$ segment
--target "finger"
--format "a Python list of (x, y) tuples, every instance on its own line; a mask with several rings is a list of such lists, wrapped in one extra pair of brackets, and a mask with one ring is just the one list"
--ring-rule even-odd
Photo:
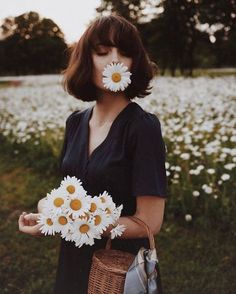
[(18, 218), (18, 222), (19, 228), (24, 227), (24, 219), (23, 215), (20, 215), (19, 220)]
[(29, 226), (35, 226), (37, 223), (33, 220), (29, 220)]
[(33, 234), (37, 233), (39, 229), (38, 225), (34, 225), (30, 227), (30, 230), (32, 234)]
[(25, 214), (22, 213), (19, 218), (18, 221), (19, 224), (23, 226), (27, 225), (28, 221), (26, 220), (25, 219)]
[(27, 214), (25, 217), (26, 220), (31, 221), (37, 221), (39, 218), (40, 214), (36, 213), (29, 213), (31, 214)]
[(18, 222), (19, 224), (19, 231), (23, 232), (24, 233), (29, 233), (29, 229), (30, 227), (26, 225), (26, 223), (24, 219), (24, 217), (25, 216), (21, 215)]
[(22, 212), (19, 216), (20, 219), (20, 216), (24, 216), (26, 213), (27, 212)]
[(24, 233), (31, 234), (29, 235), (34, 235), (40, 232), (39, 229), (41, 225), (36, 225), (34, 226), (27, 226), (21, 227), (21, 231)]
[(32, 226), (35, 225), (34, 217), (32, 216), (35, 214), (32, 213), (30, 213), (26, 215), (25, 214), (24, 218), (28, 226)]
[(22, 212), (23, 217), (24, 216), (27, 215), (27, 212)]
[(39, 236), (44, 234), (42, 233), (41, 233), (40, 229), (42, 226), (42, 224), (38, 224), (32, 227), (31, 228), (31, 234), (35, 236)]
[(24, 214), (23, 216), (24, 222), (26, 226), (29, 226), (29, 222), (27, 218), (26, 219), (27, 214)]
[(34, 218), (33, 220), (33, 215), (34, 214), (30, 213), (29, 214), (25, 216), (25, 220), (28, 221), (28, 225), (30, 226), (34, 226), (36, 224)]

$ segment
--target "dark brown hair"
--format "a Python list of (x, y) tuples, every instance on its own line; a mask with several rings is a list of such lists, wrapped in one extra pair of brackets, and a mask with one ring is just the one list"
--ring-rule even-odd
[(124, 92), (127, 98), (131, 99), (137, 97), (142, 98), (150, 94), (151, 87), (149, 84), (154, 74), (153, 66), (143, 45), (139, 32), (136, 27), (121, 16), (112, 14), (108, 16), (102, 16), (95, 19), (89, 26), (80, 39), (71, 49), (71, 53), (68, 66), (62, 73), (64, 74), (63, 81), (63, 87), (69, 94), (83, 101), (93, 101), (98, 99), (99, 91), (92, 81), (93, 62), (92, 59), (92, 50), (95, 49), (98, 43), (107, 46), (113, 46), (118, 48), (133, 60), (132, 65), (130, 70), (132, 74), (132, 83), (126, 88)]

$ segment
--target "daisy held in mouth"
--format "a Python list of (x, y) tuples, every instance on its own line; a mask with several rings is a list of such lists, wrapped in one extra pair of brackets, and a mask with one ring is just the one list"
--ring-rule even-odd
[(111, 62), (111, 63), (107, 65), (104, 69), (103, 74), (103, 79), (104, 87), (114, 92), (120, 91), (124, 91), (131, 82), (130, 76), (133, 75), (128, 71), (128, 67), (123, 64), (124, 63), (119, 63)]
[(37, 222), (41, 225), (40, 230), (44, 235), (55, 235), (55, 233), (60, 233), (61, 237), (68, 241), (75, 241), (75, 246), (80, 247), (84, 245), (94, 245), (94, 239), (100, 239), (103, 232), (112, 224), (113, 228), (110, 232), (112, 240), (117, 236), (121, 236), (125, 229), (125, 225), (115, 225), (120, 216), (123, 206), (116, 207), (116, 206), (108, 192), (104, 191), (103, 193), (93, 197), (87, 194), (82, 185), (81, 181), (75, 177), (66, 176), (61, 183), (60, 187), (51, 191), (51, 193), (48, 193), (41, 213)]

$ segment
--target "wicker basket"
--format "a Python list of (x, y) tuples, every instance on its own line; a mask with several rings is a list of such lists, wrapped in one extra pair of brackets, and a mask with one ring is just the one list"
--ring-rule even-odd
[[(89, 277), (88, 290), (88, 294), (123, 294), (126, 274), (136, 255), (123, 251), (119, 250), (111, 249), (111, 238), (109, 237), (107, 241), (105, 249), (100, 249), (94, 252), (92, 260), (92, 264)], [(153, 249), (155, 245), (154, 237), (149, 228), (143, 221), (136, 217), (132, 216), (126, 216), (141, 225), (144, 226), (148, 233), (150, 248)]]

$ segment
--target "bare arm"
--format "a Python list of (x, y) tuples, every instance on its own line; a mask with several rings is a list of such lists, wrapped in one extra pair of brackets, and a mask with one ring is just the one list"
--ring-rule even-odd
[[(144, 221), (149, 227), (155, 236), (160, 230), (162, 225), (164, 213), (165, 203), (165, 199), (161, 197), (145, 196), (137, 196), (137, 204), (136, 213), (133, 215)], [(139, 238), (143, 238), (147, 237), (147, 233), (145, 229), (138, 224), (128, 218), (124, 216), (125, 217), (120, 217), (117, 223), (125, 225), (126, 229), (121, 236), (116, 238), (126, 239)], [(113, 226), (109, 226), (107, 230), (103, 234), (103, 236), (108, 236)]]

